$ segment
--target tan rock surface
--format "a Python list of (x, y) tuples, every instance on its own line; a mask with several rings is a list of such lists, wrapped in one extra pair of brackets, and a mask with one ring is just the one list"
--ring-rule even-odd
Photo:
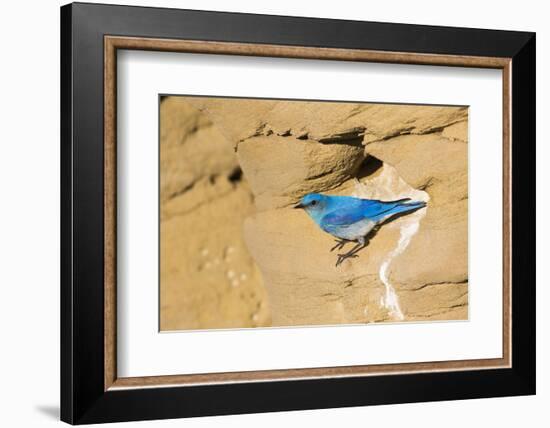
[(270, 312), (260, 273), (244, 244), (242, 230), (243, 219), (254, 212), (253, 197), (248, 185), (239, 174), (240, 170), (234, 151), (208, 119), (193, 108), (183, 98), (169, 97), (161, 102), (161, 183), (160, 268), (161, 330), (270, 326)]
[(227, 175), (238, 168), (238, 162), (232, 149), (225, 139), (207, 117), (188, 104), (183, 97), (165, 97), (161, 103), (161, 116), (160, 139), (161, 143), (160, 158), (160, 187), (161, 202), (164, 202), (174, 196), (183, 192), (189, 188), (196, 182), (201, 179), (222, 174)]
[(332, 102), (294, 102), (267, 100), (231, 99), (198, 97), (188, 99), (191, 104), (208, 115), (230, 142), (237, 146), (243, 141), (251, 137), (261, 135), (288, 135), (322, 142), (338, 140), (338, 136), (354, 138), (358, 134), (365, 134), (365, 143), (405, 134), (420, 134), (431, 133), (467, 119), (467, 107), (426, 106)]
[[(245, 224), (246, 242), (261, 271), (269, 295), (274, 325), (293, 325), (402, 320), (466, 319), (468, 311), (467, 220), (468, 192), (467, 167), (467, 108), (399, 105), (230, 100), (201, 98), (190, 101), (208, 115), (235, 148), (242, 168), (256, 197), (257, 213), (249, 217)], [(308, 192), (357, 194), (356, 178), (365, 183), (362, 196), (392, 199), (424, 192), (428, 208), (382, 227), (356, 259), (348, 260), (338, 268), (334, 267), (335, 255), (329, 252), (334, 240), (318, 229), (305, 213), (286, 208)], [(372, 168), (373, 160), (362, 163), (370, 155), (381, 161), (379, 168)], [(364, 156), (358, 153), (358, 143), (365, 146)]]
[(309, 140), (302, 140), (291, 137), (283, 137), (272, 135), (267, 137), (261, 136), (250, 138), (240, 143), (237, 154), (241, 167), (247, 172), (246, 176), (254, 193), (257, 210), (263, 210), (286, 206), (293, 204), (305, 194), (312, 191), (323, 192), (334, 188), (355, 176), (364, 158), (364, 150), (359, 140), (355, 140), (351, 143), (331, 144), (322, 144)]
[(467, 144), (452, 142), (435, 134), (402, 136), (367, 145), (365, 149), (368, 153), (386, 161), (397, 169), (401, 177), (413, 187), (422, 189), (430, 195), (430, 204), (420, 230), (411, 243), (408, 251), (401, 256), (392, 267), (392, 277), (400, 284), (399, 288), (413, 288), (428, 283), (453, 283), (466, 281), (468, 277), (467, 240), (468, 222), (467, 217), (468, 201)]

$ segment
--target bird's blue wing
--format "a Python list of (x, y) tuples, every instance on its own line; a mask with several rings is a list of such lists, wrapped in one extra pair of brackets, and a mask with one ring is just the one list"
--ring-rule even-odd
[(352, 204), (347, 206), (343, 206), (327, 214), (323, 217), (321, 221), (322, 225), (331, 226), (339, 226), (352, 224), (364, 219), (365, 217), (364, 211), (360, 204)]
[(394, 212), (398, 212), (402, 206), (406, 206), (406, 202), (410, 199), (403, 199), (405, 200), (391, 201), (367, 200), (362, 200), (362, 210), (365, 217), (374, 220), (378, 220), (382, 217), (384, 217)]
[(417, 203), (408, 203), (409, 199), (405, 199), (394, 201), (383, 201), (353, 198), (349, 198), (345, 203), (340, 203), (338, 207), (323, 217), (321, 221), (322, 225), (327, 226), (343, 226), (352, 224), (365, 219), (376, 221), (393, 214), (419, 208), (420, 206), (424, 206), (424, 202), (417, 206)]

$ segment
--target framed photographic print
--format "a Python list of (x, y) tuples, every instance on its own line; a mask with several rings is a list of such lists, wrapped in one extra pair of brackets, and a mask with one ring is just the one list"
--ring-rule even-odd
[(61, 420), (75, 424), (535, 394), (535, 37), (534, 33), (75, 3), (61, 8), (61, 149), (62, 163)]

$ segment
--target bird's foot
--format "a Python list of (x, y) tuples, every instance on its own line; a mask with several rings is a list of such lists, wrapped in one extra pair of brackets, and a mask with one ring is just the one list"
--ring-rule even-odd
[(349, 258), (356, 258), (359, 256), (356, 254), (344, 253), (346, 254), (338, 254), (338, 257), (335, 265), (336, 267), (343, 263), (343, 261), (344, 261)]
[(338, 257), (336, 262), (336, 266), (338, 266), (343, 263), (343, 261), (349, 258), (355, 258), (359, 256), (355, 253), (357, 253), (363, 248), (365, 247), (366, 243), (364, 240), (362, 240), (356, 244), (351, 250), (346, 253), (342, 254), (338, 254)]
[(346, 240), (343, 239), (337, 240), (334, 241), (338, 243), (330, 249), (331, 252), (337, 249), (339, 249), (338, 250), (343, 248), (347, 242)]

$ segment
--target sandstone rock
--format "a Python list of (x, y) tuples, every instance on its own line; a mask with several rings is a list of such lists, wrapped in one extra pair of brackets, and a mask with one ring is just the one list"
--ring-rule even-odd
[[(424, 213), (420, 212), (414, 217), (402, 217), (379, 230), (365, 249), (358, 254), (358, 258), (347, 260), (341, 266), (335, 267), (336, 255), (330, 251), (335, 239), (320, 230), (304, 212), (291, 209), (277, 209), (259, 213), (248, 218), (245, 223), (245, 239), (250, 250), (262, 271), (265, 285), (268, 290), (274, 325), (295, 325), (370, 322), (392, 319), (394, 308), (381, 302), (386, 298), (387, 289), (380, 279), (380, 268), (399, 240), (400, 228), (413, 218), (420, 221)], [(410, 197), (419, 200), (429, 200), (424, 192), (413, 189), (399, 178), (395, 169), (387, 165), (358, 184), (349, 182), (334, 191), (334, 193), (354, 194), (361, 197), (392, 199)], [(355, 189), (348, 188), (352, 183)]]
[(266, 133), (264, 118), (277, 103), (276, 101), (266, 100), (261, 101), (246, 99), (233, 99), (198, 97), (190, 97), (185, 99), (190, 105), (207, 114), (207, 117), (216, 124), (218, 128), (228, 141), (235, 145), (240, 141), (251, 136), (260, 135), (265, 131)]
[(217, 175), (227, 175), (238, 168), (238, 162), (230, 145), (206, 116), (192, 107), (181, 97), (167, 97), (161, 102), (160, 153), (160, 193), (162, 202), (184, 191), (201, 179)]
[(468, 121), (462, 121), (444, 128), (441, 134), (443, 137), (449, 139), (453, 141), (462, 142), (468, 142)]
[(392, 165), (398, 170), (401, 177), (413, 187), (428, 190), (433, 199), (439, 202), (462, 199), (466, 199), (468, 194), (467, 166), (468, 146), (464, 144), (450, 144), (448, 140), (437, 134), (429, 134), (423, 135), (405, 135), (374, 143), (367, 144), (365, 148), (367, 153)]
[(161, 168), (160, 211), (161, 216), (160, 235), (160, 298), (161, 302), (160, 321), (161, 330), (178, 330), (189, 329), (267, 326), (271, 324), (269, 307), (261, 276), (243, 241), (242, 226), (245, 217), (254, 211), (253, 196), (247, 183), (243, 179), (234, 151), (208, 118), (192, 107), (182, 97), (167, 97), (161, 102), (160, 157)]
[(451, 143), (446, 139), (434, 134), (402, 136), (367, 145), (365, 151), (394, 166), (402, 178), (413, 187), (423, 189), (430, 195), (430, 204), (420, 230), (411, 243), (409, 248), (392, 267), (391, 274), (395, 281), (399, 284), (398, 288), (408, 288), (431, 282), (440, 283), (448, 282), (453, 283), (467, 280), (468, 265), (467, 254), (468, 221), (467, 217), (468, 203), (467, 145)]
[(237, 156), (254, 193), (257, 209), (262, 210), (286, 206), (296, 203), (305, 193), (326, 191), (336, 187), (355, 175), (365, 156), (360, 140), (351, 140), (344, 143), (322, 144), (308, 140), (303, 140), (291, 137), (281, 137), (274, 134), (268, 136), (259, 136), (242, 141), (239, 145)]
[[(459, 320), (468, 318), (468, 283), (466, 281), (455, 283), (431, 283), (425, 284), (418, 289), (410, 290), (399, 290), (400, 305), (404, 308), (406, 320)], [(435, 301), (438, 305), (433, 305)]]
[[(214, 172), (214, 181), (201, 173), (194, 174), (193, 186), (163, 207), (167, 227), (191, 210), (197, 213), (197, 231), (208, 234), (200, 225), (204, 218), (224, 210), (217, 203), (229, 198), (240, 217), (219, 219), (226, 225), (247, 216), (244, 222), (244, 236), (250, 256), (242, 262), (261, 279), (270, 298), (254, 299), (261, 310), (269, 304), (273, 326), (372, 322), (410, 320), (466, 319), (468, 315), (467, 214), (468, 200), (467, 153), (467, 107), (455, 107), (311, 102), (298, 102), (197, 98), (185, 99), (207, 115), (237, 154), (238, 163), (254, 195), (243, 199), (246, 181), (235, 182), (228, 179), (236, 165), (224, 162), (223, 172)], [(304, 212), (288, 208), (305, 194), (312, 191), (351, 195), (388, 200), (408, 197), (428, 201), (428, 207), (388, 223), (372, 236), (367, 247), (340, 266), (335, 267), (336, 255), (329, 251), (334, 244), (333, 238), (320, 230)], [(177, 271), (181, 260), (167, 260), (166, 271)], [(204, 300), (196, 299), (196, 308), (206, 304)]]
[(231, 184), (226, 182), (222, 185), (225, 189), (212, 198), (204, 195), (204, 187), (212, 185), (204, 183), (177, 197), (174, 203), (182, 207), (190, 207), (188, 211), (170, 214), (161, 224), (161, 330), (169, 330), (209, 328), (238, 328), (270, 325), (269, 307), (261, 276), (244, 243), (242, 236), (242, 223), (245, 216), (251, 214), (254, 210), (248, 186), (244, 183)]
[(322, 233), (304, 213), (287, 208), (260, 212), (248, 218), (245, 223), (245, 234), (247, 246), (261, 270), (265, 285), (268, 291), (274, 326), (346, 323), (385, 319), (387, 313), (377, 304), (383, 293), (377, 282), (378, 265), (381, 261), (381, 255), (390, 249), (387, 244), (393, 231), (380, 231), (388, 239), (376, 241), (352, 263), (346, 261), (341, 267), (335, 268), (335, 255), (329, 251), (335, 242), (331, 237)]
[[(232, 99), (197, 97), (188, 99), (190, 103), (208, 115), (230, 141), (236, 146), (242, 141), (254, 136), (285, 132), (289, 135), (300, 137), (307, 135), (310, 140), (319, 141), (340, 134), (345, 134), (354, 129), (365, 135), (365, 142), (370, 142), (404, 134), (423, 134), (440, 130), (450, 125), (466, 120), (468, 112), (467, 107), (424, 106), (335, 102), (308, 102), (265, 100)], [(352, 133), (352, 139), (357, 135)]]

